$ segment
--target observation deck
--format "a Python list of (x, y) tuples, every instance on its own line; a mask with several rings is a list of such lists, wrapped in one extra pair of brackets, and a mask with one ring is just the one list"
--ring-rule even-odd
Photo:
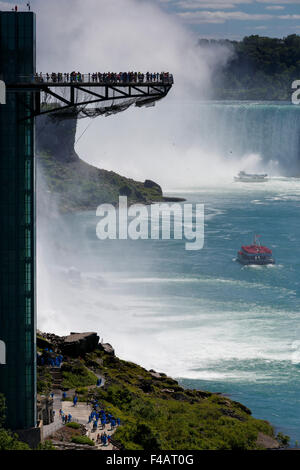
[(69, 73), (34, 74), (34, 76), (20, 76), (15, 83), (6, 83), (7, 92), (30, 92), (34, 94), (34, 106), (31, 110), (31, 117), (52, 113), (57, 117), (65, 119), (75, 117), (79, 118), (88, 117), (92, 118), (101, 115), (107, 116), (123, 111), (133, 105), (140, 107), (145, 106), (154, 106), (157, 101), (165, 97), (171, 89), (174, 82), (173, 75), (169, 73), (138, 73), (134, 72), (122, 73), (88, 73), (84, 74), (73, 72)]

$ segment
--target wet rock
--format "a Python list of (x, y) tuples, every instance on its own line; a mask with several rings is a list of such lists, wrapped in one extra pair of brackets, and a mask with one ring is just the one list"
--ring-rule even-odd
[(113, 356), (115, 356), (115, 352), (113, 347), (108, 343), (99, 343), (98, 348), (99, 349), (104, 352)]

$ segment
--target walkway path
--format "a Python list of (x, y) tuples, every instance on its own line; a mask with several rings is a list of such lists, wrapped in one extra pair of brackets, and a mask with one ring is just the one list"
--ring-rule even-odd
[(73, 403), (65, 400), (62, 404), (62, 410), (66, 415), (71, 414), (72, 416), (72, 421), (78, 422), (80, 424), (84, 425), (87, 429), (87, 436), (95, 442), (96, 446), (99, 450), (113, 450), (114, 446), (111, 444), (105, 446), (96, 443), (97, 435), (103, 433), (101, 432), (106, 432), (106, 434), (111, 435), (116, 431), (111, 429), (111, 425), (107, 424), (103, 429), (99, 428), (94, 433), (92, 430), (92, 423), (88, 423), (88, 421), (92, 408), (84, 403), (80, 402), (74, 407)]
[[(53, 410), (55, 411), (54, 418), (54, 422), (48, 425), (43, 426), (43, 437), (46, 438), (53, 434), (64, 426), (59, 413), (60, 409), (66, 414), (72, 414), (72, 421), (78, 422), (80, 424), (84, 425), (87, 429), (87, 436), (96, 442), (97, 435), (105, 431), (107, 434), (112, 435), (116, 430), (110, 431), (110, 424), (105, 426), (103, 430), (99, 429), (96, 433), (92, 431), (92, 423), (88, 423), (89, 416), (92, 410), (90, 406), (80, 402), (78, 402), (75, 408), (73, 402), (62, 400), (63, 391), (57, 389), (53, 391), (54, 395), (53, 400)], [(110, 443), (108, 446), (96, 445), (100, 450), (111, 450), (114, 448)], [(104, 387), (105, 381), (104, 376), (96, 373), (97, 378), (102, 380), (100, 387)], [(67, 397), (73, 397), (75, 393), (75, 390), (68, 390), (66, 393)], [(89, 386), (88, 389), (99, 388), (94, 386)]]

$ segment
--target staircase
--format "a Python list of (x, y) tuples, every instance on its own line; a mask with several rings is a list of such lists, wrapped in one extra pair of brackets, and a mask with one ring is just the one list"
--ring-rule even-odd
[(50, 373), (52, 377), (53, 385), (53, 390), (57, 390), (62, 389), (62, 385), (63, 375), (61, 369), (57, 367), (51, 367), (49, 370)]

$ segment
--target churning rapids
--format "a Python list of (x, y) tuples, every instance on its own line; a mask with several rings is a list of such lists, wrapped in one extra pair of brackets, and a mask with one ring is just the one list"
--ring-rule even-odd
[[(171, 115), (176, 137), (171, 170), (161, 178), (169, 188), (185, 188), (170, 193), (185, 197), (189, 202), (205, 204), (205, 245), (201, 251), (187, 252), (184, 248), (184, 240), (99, 241), (96, 236), (97, 219), (94, 212), (60, 215), (54, 214), (39, 218), (38, 277), (38, 311), (40, 328), (62, 334), (75, 330), (96, 331), (114, 345), (119, 356), (180, 378), (185, 385), (229, 394), (251, 408), (255, 416), (266, 419), (295, 440), (300, 440), (299, 424), (300, 420), (299, 394), (300, 378), (300, 242), (300, 188), (299, 169), (300, 107), (274, 104), (183, 104), (177, 125)], [(272, 249), (276, 260), (276, 266), (242, 267), (234, 259), (241, 244), (250, 242), (255, 232), (261, 235), (264, 243)], [(271, 176), (270, 182), (255, 184), (233, 183), (234, 173), (242, 169), (268, 172)], [(112, 157), (111, 168), (118, 163), (112, 158), (121, 143), (104, 140), (103, 145)], [(165, 138), (172, 140), (171, 125), (166, 119)], [(171, 150), (166, 150), (166, 160), (160, 156), (164, 169), (170, 161)], [(152, 142), (152, 156), (157, 155), (159, 143)], [(135, 162), (148, 169), (141, 161), (142, 148)], [(192, 182), (188, 181), (190, 167), (194, 168)], [(136, 119), (137, 132), (143, 132), (139, 128), (141, 119)], [(125, 123), (127, 117), (119, 117), (119, 125)], [(203, 165), (204, 155), (209, 156), (207, 166)], [(155, 173), (156, 163), (151, 177), (160, 181)], [(145, 141), (145, 155), (149, 157), (149, 150)], [(191, 124), (180, 130), (185, 120)], [(100, 126), (110, 126), (104, 119)], [(172, 102), (165, 110), (177, 106)], [(148, 125), (151, 119), (145, 114)], [(128, 119), (134, 121), (134, 113)]]

